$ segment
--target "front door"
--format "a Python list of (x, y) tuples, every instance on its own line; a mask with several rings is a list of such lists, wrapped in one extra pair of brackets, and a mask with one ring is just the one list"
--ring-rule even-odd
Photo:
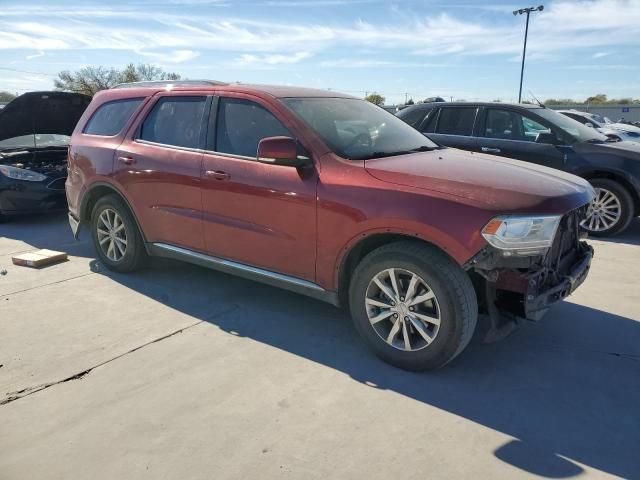
[(556, 145), (535, 142), (539, 133), (552, 133), (551, 127), (542, 124), (529, 116), (518, 111), (498, 108), (487, 108), (485, 112), (484, 120), (481, 124), (479, 139), (479, 148), (481, 152), (492, 154), (525, 161), (559, 169), (565, 169), (565, 152)]
[(205, 113), (210, 102), (201, 93), (192, 95), (186, 93), (182, 96), (162, 96), (148, 109), (142, 125), (136, 131), (132, 138), (126, 139), (116, 153), (115, 179), (121, 185), (133, 207), (145, 234), (147, 241), (171, 244), (201, 251), (205, 250), (202, 222), (201, 175), (204, 141), (206, 132)]
[(237, 94), (229, 97), (220, 97), (212, 108), (210, 127), (203, 164), (202, 192), (204, 228), (207, 251), (212, 255), (311, 281), (315, 280), (316, 236), (316, 189), (318, 178), (314, 168), (299, 168), (258, 163), (256, 159), (258, 142), (263, 138), (273, 136), (295, 137), (283, 124), (269, 107), (257, 99)]

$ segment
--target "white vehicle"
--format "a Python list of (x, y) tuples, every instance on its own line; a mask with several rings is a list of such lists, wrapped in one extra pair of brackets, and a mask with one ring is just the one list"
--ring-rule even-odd
[(597, 114), (575, 110), (559, 110), (558, 112), (583, 124), (594, 128), (613, 140), (622, 141), (630, 141), (640, 143), (640, 127), (622, 123), (615, 123), (606, 117)]

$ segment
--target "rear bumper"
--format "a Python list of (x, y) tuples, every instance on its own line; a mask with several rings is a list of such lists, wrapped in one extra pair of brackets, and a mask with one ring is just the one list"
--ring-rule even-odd
[(68, 214), (68, 219), (73, 235), (77, 241), (79, 237), (79, 233), (81, 222), (77, 219), (75, 217), (70, 211)]

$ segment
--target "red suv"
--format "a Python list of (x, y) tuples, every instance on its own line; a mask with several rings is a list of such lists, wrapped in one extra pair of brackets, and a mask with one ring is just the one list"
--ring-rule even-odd
[(519, 319), (538, 320), (553, 303), (566, 297), (585, 280), (594, 250), (580, 239), (579, 225), (595, 192), (584, 179), (556, 170), (503, 158), (440, 147), (393, 115), (365, 101), (334, 92), (298, 88), (205, 82), (150, 83), (123, 85), (97, 94), (73, 132), (69, 154), (69, 172), (66, 185), (70, 222), (76, 238), (81, 224), (89, 228), (100, 260), (113, 271), (128, 272), (140, 267), (147, 256), (171, 257), (279, 286), (339, 305), (348, 305), (358, 333), (381, 358), (399, 367), (414, 370), (437, 368), (447, 363), (466, 347), (477, 327), (486, 341), (504, 336)]

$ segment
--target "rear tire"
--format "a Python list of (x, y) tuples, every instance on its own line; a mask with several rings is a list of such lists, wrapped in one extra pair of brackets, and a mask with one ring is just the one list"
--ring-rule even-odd
[(626, 188), (619, 183), (613, 180), (604, 178), (598, 178), (590, 180), (591, 185), (596, 189), (596, 196), (589, 208), (587, 217), (582, 223), (582, 228), (586, 230), (591, 236), (602, 237), (613, 236), (622, 232), (628, 227), (634, 216), (635, 209), (633, 199), (631, 195)]
[(351, 315), (356, 329), (367, 344), (381, 359), (397, 367), (412, 371), (437, 369), (447, 364), (465, 349), (472, 337), (477, 321), (478, 309), (477, 300), (473, 286), (467, 274), (454, 262), (435, 247), (411, 241), (402, 241), (380, 247), (367, 255), (356, 268), (352, 277), (349, 294)]
[(97, 201), (92, 211), (91, 222), (92, 237), (97, 254), (104, 265), (111, 270), (124, 273), (135, 271), (142, 266), (147, 256), (142, 237), (138, 229), (137, 224), (127, 205), (117, 195), (106, 195)]

